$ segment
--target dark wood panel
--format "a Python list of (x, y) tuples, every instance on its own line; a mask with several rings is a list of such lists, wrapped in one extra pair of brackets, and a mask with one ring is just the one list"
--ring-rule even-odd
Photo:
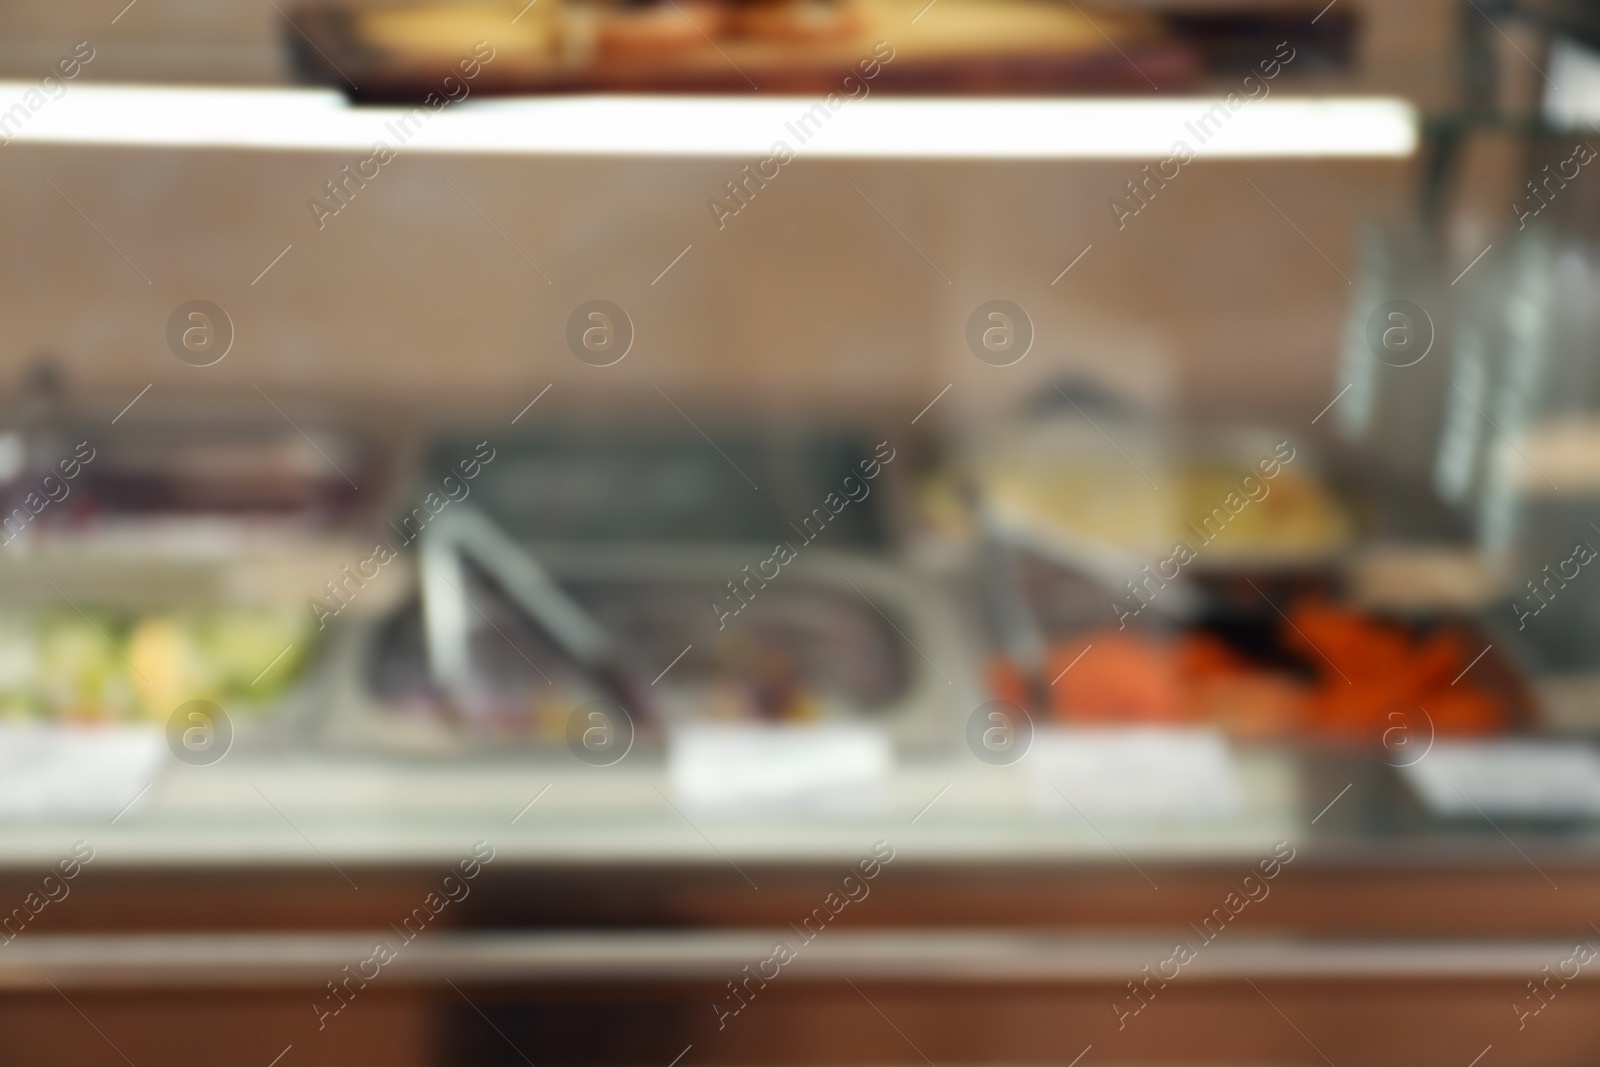
[(384, 1067), (418, 1067), (435, 1062), (438, 1012), (429, 1008), (431, 997), (409, 990), (376, 991), (319, 1032), (311, 1006), (314, 993), (221, 995), (191, 991), (168, 993), (73, 994), (70, 1003), (61, 995), (0, 996), (0, 1065), (36, 1067), (128, 1067), (227, 1065), (265, 1067), (292, 1044), (277, 1067), (346, 1067), (351, 1064), (380, 1064)]
[[(1297, 861), (1268, 883), (1269, 894), (1241, 917), (1254, 929), (1371, 936), (1567, 936), (1585, 931), (1600, 912), (1600, 871), (1551, 865), (1489, 868), (1337, 869)], [(886, 926), (1083, 927), (1101, 929), (1180, 928), (1211, 913), (1251, 870), (1246, 864), (1180, 867), (1143, 863), (1159, 890), (1127, 865), (975, 868), (919, 867), (902, 862), (885, 867), (864, 899), (843, 911), (836, 923), (853, 928)], [(135, 872), (89, 867), (72, 883), (69, 897), (45, 907), (28, 928), (35, 932), (373, 929), (398, 921), (438, 888), (444, 870), (351, 870), (359, 891), (328, 868), (252, 871), (178, 870)], [(501, 863), (487, 868), (471, 885), (469, 896), (440, 915), (439, 926), (454, 928), (605, 927), (781, 927), (801, 920), (840, 886), (846, 867), (746, 868), (759, 890), (730, 868), (519, 868)], [(9, 874), (0, 879), (0, 904), (7, 912), (38, 888), (37, 879)]]
[(328, 1063), (596, 1065), (667, 1064), (692, 1045), (682, 1064), (884, 1064), (1069, 1063), (1092, 1044), (1084, 1063), (1194, 1063), (1464, 1066), (1491, 1044), (1502, 1062), (1563, 1067), (1592, 1064), (1600, 1053), (1600, 987), (1572, 984), (1521, 1031), (1510, 1006), (1517, 992), (1509, 983), (1269, 983), (1174, 983), (1120, 1031), (1110, 1005), (1119, 990), (1104, 986), (927, 988), (884, 985), (810, 985), (798, 982), (773, 985), (719, 1030), (714, 989), (586, 987), (370, 990), (319, 1033), (309, 1004), (314, 994), (138, 994), (0, 998), (0, 1064), (95, 1066), (99, 1064), (267, 1064), (290, 1044), (283, 1065)]
[[(1398, 981), (1371, 976), (1337, 980), (1206, 980), (1198, 970), (1169, 982), (1140, 1013), (1120, 1019), (1113, 1007), (1129, 990), (1103, 981), (964, 984), (806, 981), (797, 970), (774, 980), (735, 1016), (725, 1017), (727, 990), (702, 983), (444, 983), (375, 982), (320, 1032), (313, 1007), (323, 990), (90, 990), (0, 995), (0, 1064), (266, 1064), (292, 1043), (280, 1067), (325, 1063), (665, 1066), (692, 1044), (680, 1067), (704, 1064), (1067, 1063), (1092, 1044), (1082, 1067), (1099, 1062), (1465, 1066), (1492, 1043), (1486, 1062), (1578, 1067), (1600, 1056), (1600, 982), (1576, 980), (1520, 1029), (1512, 1003), (1528, 1004), (1520, 978)], [(1239, 935), (1286, 933), (1325, 938), (1593, 938), (1592, 918), (1600, 914), (1600, 873), (1569, 864), (1530, 866), (1334, 866), (1303, 854), (1237, 920)], [(902, 857), (871, 882), (870, 896), (847, 907), (834, 923), (845, 928), (1037, 927), (1095, 932), (1175, 932), (1205, 916), (1239, 885), (1247, 865), (1144, 864), (1159, 890), (1125, 864), (951, 868), (907, 863)], [(444, 874), (430, 869), (351, 869), (358, 891), (329, 869), (132, 871), (90, 866), (19, 937), (91, 932), (320, 931), (381, 929), (411, 912)], [(562, 928), (774, 929), (802, 919), (847, 873), (831, 866), (746, 867), (759, 891), (729, 867), (536, 867), (496, 862), (472, 882), (471, 896), (441, 913), (437, 927), (459, 930)], [(10, 873), (0, 881), (0, 901), (19, 901), (36, 883)]]

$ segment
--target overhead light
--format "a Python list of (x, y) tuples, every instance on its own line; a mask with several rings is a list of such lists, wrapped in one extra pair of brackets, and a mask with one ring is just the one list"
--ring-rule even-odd
[(0, 139), (3, 143), (296, 151), (369, 151), (377, 141), (409, 153), (767, 158), (780, 141), (798, 156), (829, 158), (1067, 160), (1166, 158), (1182, 143), (1198, 158), (1404, 157), (1417, 147), (1417, 115), (1409, 103), (1393, 98), (1297, 98), (1278, 96), (1231, 104), (1221, 98), (1096, 99), (869, 97), (830, 104), (815, 97), (593, 96), (470, 98), (441, 108), (352, 105), (330, 90), (161, 87), (71, 83), (57, 99), (48, 98), (32, 83), (0, 82)]

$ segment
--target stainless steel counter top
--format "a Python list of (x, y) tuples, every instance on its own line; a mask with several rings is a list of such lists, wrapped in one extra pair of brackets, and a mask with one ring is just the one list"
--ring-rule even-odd
[(1121, 857), (1205, 859), (1254, 858), (1279, 840), (1304, 838), (1311, 813), (1299, 811), (1293, 762), (1283, 757), (1256, 755), (1238, 759), (1245, 802), (1237, 817), (1163, 823), (1114, 821), (1040, 811), (1031, 804), (1021, 771), (966, 759), (903, 764), (894, 771), (883, 806), (854, 812), (745, 814), (686, 810), (671, 800), (665, 764), (630, 759), (628, 767), (580, 768), (572, 762), (406, 762), (310, 756), (251, 760), (231, 757), (212, 767), (168, 766), (125, 812), (111, 818), (46, 817), (0, 821), (0, 864), (15, 867), (50, 863), (74, 840), (87, 840), (96, 848), (96, 865), (376, 865), (453, 862), (474, 840), (489, 840), (503, 859), (532, 863), (795, 863), (854, 860), (875, 840), (886, 839), (913, 862), (1116, 861)]
[(854, 862), (877, 839), (891, 842), (903, 862), (918, 864), (1019, 864), (1152, 865), (1248, 863), (1286, 840), (1312, 858), (1387, 865), (1467, 862), (1495, 866), (1600, 862), (1600, 836), (1590, 828), (1451, 826), (1376, 832), (1358, 814), (1382, 802), (1366, 783), (1337, 781), (1342, 770), (1309, 778), (1294, 754), (1258, 749), (1236, 756), (1244, 803), (1236, 816), (1155, 821), (1044, 811), (1033, 805), (1020, 767), (990, 767), (970, 758), (902, 763), (895, 769), (881, 807), (843, 812), (712, 812), (685, 808), (672, 799), (665, 763), (640, 755), (623, 766), (591, 769), (567, 760), (404, 761), (309, 755), (227, 759), (211, 767), (169, 766), (117, 817), (11, 817), (0, 822), (0, 867), (25, 870), (50, 864), (75, 840), (91, 843), (97, 867), (189, 866), (219, 868), (334, 866), (351, 876), (355, 868), (450, 864), (477, 840), (488, 840), (504, 863), (545, 865), (794, 865)]

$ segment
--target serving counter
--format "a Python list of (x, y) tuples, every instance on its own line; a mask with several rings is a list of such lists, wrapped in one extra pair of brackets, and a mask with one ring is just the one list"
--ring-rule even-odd
[(825, 814), (688, 811), (672, 797), (665, 764), (641, 756), (605, 769), (565, 761), (398, 761), (237, 753), (210, 767), (170, 766), (116, 818), (33, 818), (0, 826), (4, 902), (24, 910), (0, 946), (0, 1055), (9, 1063), (147, 1063), (208, 1048), (229, 1050), (228, 1063), (340, 1063), (361, 1055), (388, 1063), (683, 1063), (1263, 1062), (1578, 1063), (1594, 1056), (1596, 991), (1581, 948), (1600, 940), (1600, 836), (1587, 827), (1432, 821), (1407, 802), (1390, 769), (1356, 758), (1261, 747), (1236, 756), (1244, 803), (1232, 817), (1128, 821), (1037, 808), (1019, 767), (991, 767), (969, 757), (901, 763), (878, 807)]

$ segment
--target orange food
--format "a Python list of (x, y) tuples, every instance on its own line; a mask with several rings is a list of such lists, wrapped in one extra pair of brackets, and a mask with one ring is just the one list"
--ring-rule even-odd
[(1246, 673), (1192, 681), (1189, 693), (1197, 720), (1216, 725), (1231, 736), (1243, 739), (1260, 740), (1292, 736), (1301, 731), (1306, 718), (1307, 688), (1301, 680), (1279, 672), (1258, 670)]
[(1181, 666), (1191, 707), (1196, 720), (1216, 724), (1233, 736), (1256, 739), (1287, 736), (1299, 730), (1305, 717), (1306, 687), (1302, 681), (1279, 671), (1267, 670), (1239, 655), (1218, 638), (1201, 632), (1185, 636), (1181, 648)]
[[(1241, 738), (1270, 738), (1299, 734), (1351, 740), (1365, 738), (1374, 713), (1397, 700), (1422, 708), (1440, 735), (1480, 735), (1505, 729), (1510, 713), (1502, 697), (1458, 678), (1476, 654), (1462, 629), (1443, 627), (1419, 638), (1405, 627), (1323, 602), (1306, 602), (1292, 609), (1283, 632), (1285, 648), (1300, 655), (1315, 672), (1311, 680), (1252, 662), (1215, 636), (1196, 631), (1170, 640), (1105, 627), (1050, 646), (1043, 676), (1055, 721), (1067, 724), (1209, 723)], [(1029, 685), (1012, 665), (996, 660), (989, 668), (990, 687), (996, 696), (1028, 708)]]
[[(1055, 720), (1065, 723), (1083, 724), (1179, 722), (1188, 719), (1182, 683), (1170, 645), (1127, 632), (1105, 629), (1052, 645), (1047, 653), (1043, 679)], [(1028, 708), (1031, 702), (1027, 682), (1012, 663), (995, 659), (987, 670), (991, 690), (997, 697)]]
[(1052, 702), (1058, 719), (1075, 723), (1168, 723), (1188, 720), (1182, 680), (1172, 645), (1130, 632), (1106, 628), (1090, 633), (1080, 640), (1059, 643), (1051, 648), (1045, 675), (1052, 680)]
[(1325, 736), (1362, 737), (1375, 710), (1393, 701), (1405, 701), (1423, 708), (1439, 734), (1483, 734), (1504, 728), (1508, 715), (1502, 701), (1478, 688), (1451, 684), (1473, 659), (1460, 630), (1442, 628), (1422, 638), (1413, 637), (1403, 627), (1379, 621), (1350, 610), (1323, 603), (1307, 603), (1292, 609), (1288, 643), (1306, 656), (1319, 673), (1307, 707), (1309, 731)]
[(1032, 708), (1028, 685), (1021, 673), (1007, 660), (997, 658), (990, 661), (986, 670), (988, 689), (995, 699), (1003, 700), (1030, 711), (1038, 711)]

